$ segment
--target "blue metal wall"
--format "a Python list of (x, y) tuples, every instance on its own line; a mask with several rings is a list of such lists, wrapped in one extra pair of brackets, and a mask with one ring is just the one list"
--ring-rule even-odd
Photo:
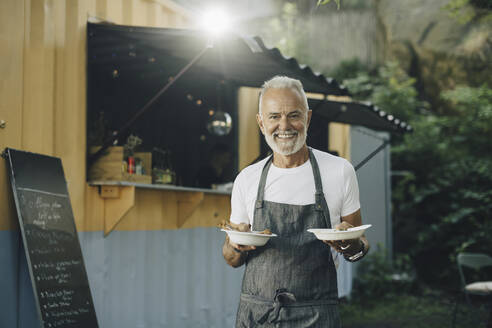
[(222, 258), (221, 251), (224, 235), (215, 228), (198, 228), (192, 229), (153, 231), (114, 231), (107, 238), (103, 238), (101, 232), (81, 232), (80, 237), (98, 318), (102, 327), (232, 327), (239, 298), (239, 291), (242, 275), (242, 269), (233, 269), (227, 266)]
[[(361, 207), (363, 223), (374, 225), (365, 233), (371, 245), (371, 251), (376, 250), (378, 245), (388, 250), (391, 256), (392, 242), (391, 209), (390, 150), (389, 145), (376, 155), (357, 171), (360, 194)], [(351, 127), (351, 161), (354, 166), (361, 162), (366, 156), (370, 154), (382, 144), (386, 140), (390, 138), (389, 134), (384, 132), (378, 132), (362, 127)]]
[[(234, 269), (227, 266), (222, 258), (221, 251), (224, 235), (216, 228), (197, 228), (193, 229), (150, 231), (114, 231), (105, 239), (102, 232), (80, 232), (79, 236), (100, 327), (109, 328), (214, 327), (233, 327), (239, 298), (243, 269)], [(20, 247), (18, 231), (0, 231), (0, 328), (30, 328), (38, 326), (38, 322), (30, 280), (23, 251)], [(347, 262), (341, 260), (338, 275), (341, 295), (346, 295), (351, 287), (351, 268)]]
[[(243, 269), (233, 269), (227, 266), (222, 258), (221, 251), (224, 235), (215, 228), (198, 228), (194, 229), (151, 231), (114, 231), (105, 239), (102, 232), (81, 232), (79, 235), (99, 323), (101, 327), (138, 327), (232, 327), (238, 302)], [(23, 251), (19, 249), (19, 231), (0, 231), (0, 323), (0, 327), (11, 328), (37, 327), (37, 320), (32, 291)]]

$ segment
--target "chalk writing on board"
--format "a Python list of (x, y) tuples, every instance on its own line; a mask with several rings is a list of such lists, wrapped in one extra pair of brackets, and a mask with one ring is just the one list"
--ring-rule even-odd
[[(60, 200), (52, 199), (53, 195), (49, 194), (38, 194), (33, 198), (28, 198), (23, 194), (21, 197), (21, 203), (26, 207), (32, 210), (36, 210), (35, 215), (32, 219), (32, 223), (40, 227), (45, 229), (51, 223), (57, 223), (63, 219), (62, 215), (63, 207)], [(61, 196), (60, 196), (60, 198), (66, 198)], [(23, 191), (28, 191), (24, 189)], [(36, 191), (28, 190), (34, 192)]]
[(65, 217), (71, 214), (67, 198), (54, 194), (46, 194), (33, 190), (19, 190), (23, 204), (24, 232), (26, 237), (34, 247), (29, 250), (34, 279), (39, 286), (44, 287), (39, 289), (39, 304), (41, 308), (45, 327), (65, 327), (76, 326), (91, 316), (91, 305), (87, 300), (87, 294), (82, 293), (76, 287), (81, 275), (83, 264), (81, 258), (72, 253), (76, 243), (74, 226), (66, 223)]
[(98, 325), (79, 242), (61, 161), (59, 158), (26, 152), (7, 148), (7, 156), (10, 168), (9, 172), (13, 192), (18, 211), (18, 216), (24, 245), (29, 267), (29, 272), (34, 289), (35, 302), (38, 310), (41, 328), (57, 328), (86, 327), (97, 328)]
[(34, 264), (33, 267), (36, 269), (41, 268), (46, 270), (47, 269), (53, 269), (57, 271), (63, 271), (70, 270), (71, 265), (72, 266), (76, 266), (81, 265), (81, 261), (79, 260), (70, 260), (66, 261), (62, 261), (54, 263), (55, 262), (39, 262), (38, 264)]
[(45, 298), (49, 299), (58, 298), (65, 301), (71, 301), (72, 297), (75, 292), (74, 290), (68, 289), (62, 288), (64, 289), (53, 291), (41, 291), (40, 294), (41, 298)]

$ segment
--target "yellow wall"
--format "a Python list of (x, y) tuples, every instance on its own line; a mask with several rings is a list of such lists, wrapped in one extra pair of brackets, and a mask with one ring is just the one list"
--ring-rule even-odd
[[(0, 130), (0, 150), (9, 147), (61, 157), (64, 168), (77, 227), (83, 231), (86, 209), (92, 206), (93, 193), (97, 189), (87, 187), (86, 180), (86, 28), (89, 17), (96, 17), (100, 20), (107, 20), (117, 24), (162, 27), (187, 27), (193, 20), (191, 15), (173, 2), (165, 0), (0, 0), (0, 120), (6, 120), (6, 127)], [(7, 175), (5, 161), (0, 159), (0, 230), (9, 230), (16, 227), (16, 216)]]
[[(194, 22), (193, 17), (185, 10), (168, 0), (0, 0), (0, 120), (6, 121), (6, 127), (0, 130), (0, 150), (9, 147), (61, 157), (63, 163), (76, 223), (79, 230), (102, 230), (104, 203), (97, 193), (97, 188), (86, 186), (86, 29), (88, 19), (103, 20), (118, 24), (160, 27), (188, 27)], [(258, 89), (241, 87), (239, 94), (239, 137), (240, 143), (239, 156), (240, 168), (244, 167), (259, 155), (260, 136), (255, 117), (257, 111)], [(17, 221), (4, 161), (0, 159), (0, 230), (8, 230), (17, 228)], [(193, 222), (199, 226), (205, 224), (200, 215), (209, 215), (213, 203), (228, 207), (227, 196), (204, 195), (203, 201), (183, 227)], [(338, 150), (342, 156), (347, 157), (349, 152), (348, 127), (331, 129), (330, 148)], [(150, 229), (173, 228), (173, 224), (152, 221), (152, 224), (140, 222), (134, 225), (134, 229)], [(121, 221), (116, 228), (130, 229), (129, 224), (142, 209), (138, 204), (124, 216), (131, 221)], [(159, 203), (165, 192), (155, 193), (136, 190), (135, 200), (156, 198)], [(214, 222), (227, 216), (222, 210), (209, 222)], [(167, 216), (159, 215), (161, 221)], [(176, 210), (170, 207), (169, 213)]]
[(239, 169), (241, 170), (247, 166), (259, 156), (260, 150), (260, 137), (261, 133), (257, 123), (256, 116), (258, 109), (259, 88), (241, 87), (238, 93), (239, 135)]

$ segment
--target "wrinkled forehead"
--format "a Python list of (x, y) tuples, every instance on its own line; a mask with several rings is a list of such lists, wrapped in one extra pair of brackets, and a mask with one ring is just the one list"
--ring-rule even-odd
[(261, 99), (261, 103), (262, 111), (283, 110), (292, 110), (296, 109), (306, 111), (307, 109), (302, 95), (296, 90), (285, 88), (272, 88), (266, 90)]

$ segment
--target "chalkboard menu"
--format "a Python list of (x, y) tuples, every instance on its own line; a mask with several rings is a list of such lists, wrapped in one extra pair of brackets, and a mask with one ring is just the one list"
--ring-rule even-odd
[(42, 328), (71, 327), (77, 327), (92, 328), (98, 325), (76, 228), (61, 161), (59, 158), (21, 151), (7, 148), (5, 152), (9, 167), (10, 179), (17, 210), (23, 242), (34, 292), (36, 304)]

